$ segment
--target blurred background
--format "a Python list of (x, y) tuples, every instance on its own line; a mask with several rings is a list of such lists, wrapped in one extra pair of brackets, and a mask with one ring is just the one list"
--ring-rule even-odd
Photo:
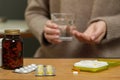
[(9, 19), (24, 19), (24, 11), (27, 5), (27, 0), (0, 0), (0, 16), (4, 16), (8, 18)]
[[(10, 25), (10, 28), (12, 24), (13, 26), (21, 28), (23, 31), (28, 31), (23, 29), (29, 29), (24, 19), (24, 14), (27, 4), (27, 0), (0, 0), (0, 18), (3, 17), (7, 18), (8, 21), (3, 23), (1, 21), (0, 24), (0, 29), (2, 33), (3, 28), (7, 27), (5, 26), (9, 27)], [(24, 57), (33, 57), (34, 54), (36, 50), (39, 46), (39, 44), (37, 40), (34, 36), (29, 36), (31, 37), (23, 37), (24, 45)], [(19, 25), (23, 25), (24, 26), (19, 26)]]

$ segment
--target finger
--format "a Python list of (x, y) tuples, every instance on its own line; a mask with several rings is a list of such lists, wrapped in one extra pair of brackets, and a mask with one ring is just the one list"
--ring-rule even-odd
[(81, 36), (84, 41), (84, 42), (88, 43), (92, 43), (91, 42), (90, 36), (84, 33), (82, 34), (81, 35)]
[(79, 32), (78, 31), (74, 29), (70, 32), (74, 35), (75, 35)]
[(60, 31), (57, 25), (56, 24), (51, 22), (52, 21), (47, 21), (47, 22), (44, 28), (44, 32), (48, 34), (60, 34)]
[(100, 43), (103, 38), (105, 34), (105, 32), (101, 31), (102, 32), (97, 31), (99, 32), (95, 32), (94, 35), (91, 36), (91, 38), (92, 42), (96, 44)]
[(90, 41), (90, 37), (85, 33), (81, 33), (77, 31), (76, 34), (76, 36), (80, 39), (78, 40), (82, 40), (86, 42), (87, 40), (87, 42)]
[(95, 44), (100, 42), (102, 38), (103, 33), (104, 33), (102, 29), (100, 28), (101, 26), (100, 27), (98, 25), (97, 27), (99, 27), (99, 28), (97, 29), (95, 26), (94, 29), (89, 35), (91, 40), (92, 45), (93, 44)]
[(91, 39), (94, 40), (98, 39), (100, 37), (102, 40), (101, 36), (102, 37), (105, 35), (106, 31), (106, 26), (105, 22), (101, 21), (100, 21), (96, 23), (95, 27), (95, 31), (92, 36)]
[(91, 42), (90, 41), (90, 40), (89, 36), (86, 35), (77, 31), (74, 31), (74, 34), (76, 38), (80, 41), (87, 43)]
[(46, 34), (45, 32), (45, 37), (47, 40), (58, 39), (59, 39), (59, 35), (54, 35)]
[(55, 29), (47, 27), (45, 27), (44, 30), (45, 33), (50, 34), (60, 34), (60, 30), (59, 29)]
[(98, 39), (104, 32), (100, 30), (96, 30), (95, 33), (92, 34), (91, 39), (94, 40)]
[(95, 23), (93, 23), (83, 32), (86, 34), (90, 36), (92, 35), (90, 34), (93, 34), (96, 29), (95, 27)]
[(101, 34), (99, 38), (98, 36), (98, 38), (94, 40), (94, 43), (99, 44), (104, 36), (104, 34)]
[(62, 42), (62, 40), (58, 39), (48, 39), (47, 41), (50, 43), (54, 44), (58, 44)]
[(54, 44), (58, 44), (62, 42), (62, 41), (58, 39), (55, 39), (51, 40), (51, 43)]
[(52, 21), (47, 21), (46, 26), (50, 28), (58, 29), (59, 28), (57, 24), (50, 22)]

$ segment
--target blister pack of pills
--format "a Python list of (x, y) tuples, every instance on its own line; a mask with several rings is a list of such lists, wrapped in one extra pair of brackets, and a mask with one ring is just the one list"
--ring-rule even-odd
[(51, 65), (38, 65), (35, 73), (35, 76), (55, 76), (55, 68)]
[(13, 72), (18, 73), (24, 74), (29, 73), (36, 70), (37, 69), (37, 65), (35, 64), (30, 64), (30, 65), (22, 67), (18, 69), (13, 70), (15, 71)]

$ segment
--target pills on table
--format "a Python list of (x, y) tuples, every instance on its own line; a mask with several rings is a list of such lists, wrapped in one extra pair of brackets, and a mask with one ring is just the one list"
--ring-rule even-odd
[(18, 69), (15, 69), (14, 72), (19, 73), (24, 73), (22, 74), (27, 73), (34, 71), (35, 69), (36, 71), (37, 65), (36, 64), (30, 64), (32, 65), (25, 66)]
[(20, 69), (15, 69), (15, 72), (20, 72)]
[(73, 71), (74, 76), (75, 75), (78, 75), (78, 71)]

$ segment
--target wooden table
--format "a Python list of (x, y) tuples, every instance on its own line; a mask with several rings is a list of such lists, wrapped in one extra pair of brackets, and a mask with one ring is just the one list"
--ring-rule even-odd
[(5, 80), (9, 79), (10, 80), (120, 80), (120, 66), (114, 67), (104, 71), (96, 73), (84, 72), (81, 71), (78, 75), (73, 75), (72, 71), (72, 67), (74, 63), (80, 61), (81, 59), (76, 58), (78, 59), (34, 59), (26, 58), (28, 59), (24, 59), (24, 65), (28, 65), (33, 63), (37, 64), (41, 64), (48, 65), (48, 64), (53, 65), (56, 69), (56, 76), (46, 77), (37, 77), (34, 75), (35, 73), (36, 72), (32, 72), (27, 74), (21, 74), (13, 73), (12, 70), (8, 70), (0, 69), (0, 80)]

